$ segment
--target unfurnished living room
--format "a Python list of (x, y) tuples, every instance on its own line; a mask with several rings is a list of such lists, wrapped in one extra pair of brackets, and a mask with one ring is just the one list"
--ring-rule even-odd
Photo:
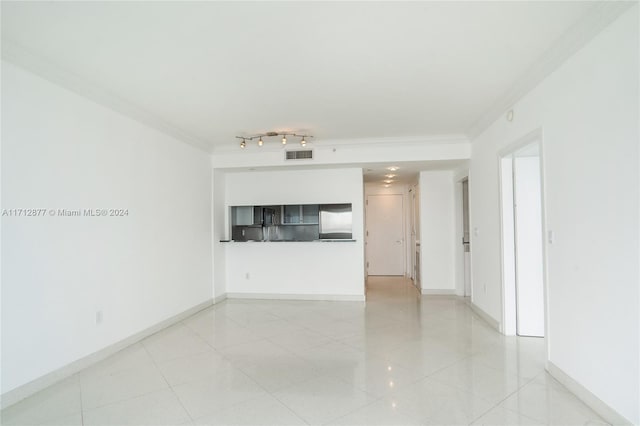
[(1, 278), (0, 425), (640, 425), (640, 8), (637, 1), (1, 1)]

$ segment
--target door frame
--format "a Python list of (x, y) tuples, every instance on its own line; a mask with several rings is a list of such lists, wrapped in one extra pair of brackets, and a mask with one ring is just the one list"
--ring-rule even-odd
[(547, 227), (546, 201), (544, 141), (542, 128), (538, 128), (509, 144), (497, 153), (499, 205), (500, 256), (501, 297), (502, 319), (500, 325), (500, 332), (506, 335), (515, 335), (515, 318), (511, 318), (508, 312), (505, 295), (507, 291), (507, 279), (504, 274), (505, 269), (506, 257), (504, 242), (505, 234), (505, 218), (503, 214), (504, 193), (502, 160), (512, 155), (521, 149), (534, 143), (538, 144), (540, 159), (541, 211), (542, 229), (542, 251), (544, 318), (544, 333), (546, 352), (548, 357), (550, 344), (549, 325), (549, 297), (548, 286)]
[(416, 199), (417, 185), (408, 185), (408, 215), (409, 217), (407, 227), (408, 225), (408, 235), (411, 240), (407, 242), (409, 255), (408, 256), (408, 264), (410, 268), (408, 272), (408, 276), (416, 287), (418, 286), (417, 280), (418, 276), (417, 277), (418, 272), (416, 269), (417, 265), (416, 260), (416, 242), (417, 238), (416, 229), (417, 229), (416, 224), (419, 219), (419, 215), (416, 215)]
[[(469, 168), (456, 172), (453, 179), (455, 184), (455, 221), (456, 225), (455, 239), (455, 263), (456, 293), (457, 295), (471, 298), (473, 292), (472, 269), (472, 259), (471, 252), (469, 257), (470, 267), (470, 274), (469, 278), (470, 284), (470, 290), (468, 295), (465, 294), (464, 277), (465, 273), (464, 266), (464, 250), (462, 245), (462, 241), (464, 236), (463, 211), (463, 182), (467, 181), (470, 188)], [(471, 224), (471, 209), (469, 204), (468, 209), (469, 219)], [(469, 200), (470, 203), (470, 195)]]
[(402, 244), (402, 253), (403, 271), (402, 276), (407, 278), (407, 220), (407, 208), (408, 188), (404, 185), (393, 185), (398, 187), (380, 190), (365, 191), (364, 203), (365, 211), (365, 227), (364, 231), (365, 245), (365, 276), (369, 277), (369, 262), (368, 257), (369, 253), (368, 242), (368, 227), (369, 207), (368, 202), (370, 196), (384, 196), (393, 195), (401, 197), (402, 205), (402, 229), (403, 233)]

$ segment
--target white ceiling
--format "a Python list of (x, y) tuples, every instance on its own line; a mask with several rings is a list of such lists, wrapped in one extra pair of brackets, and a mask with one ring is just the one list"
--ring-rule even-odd
[[(392, 184), (399, 183), (411, 183), (416, 182), (420, 171), (450, 170), (461, 169), (468, 165), (468, 160), (443, 160), (435, 161), (409, 161), (394, 163), (390, 166), (398, 169), (396, 171), (388, 170), (390, 163), (366, 163), (362, 165), (363, 171), (364, 182), (384, 185), (386, 180), (393, 180)], [(388, 179), (389, 175), (396, 175)]]
[(567, 30), (591, 12), (594, 2), (176, 2), (2, 2), (3, 51), (8, 43), (125, 100), (158, 120), (211, 147), (234, 144), (234, 136), (272, 130), (306, 130), (317, 136), (315, 141), (376, 137), (401, 137), (466, 133)]

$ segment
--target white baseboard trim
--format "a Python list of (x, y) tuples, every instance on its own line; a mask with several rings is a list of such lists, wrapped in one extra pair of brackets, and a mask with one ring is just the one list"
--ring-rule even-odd
[(225, 293), (222, 294), (214, 298), (212, 304), (217, 304), (227, 299), (227, 294)]
[(571, 377), (551, 361), (546, 361), (546, 368), (547, 372), (556, 379), (583, 402), (612, 425), (631, 425), (634, 423), (627, 419), (600, 399), (590, 391)]
[(482, 309), (472, 302), (470, 302), (469, 305), (473, 311), (475, 313), (482, 319), (499, 332), (501, 332), (500, 322), (496, 320), (488, 314)]
[(421, 289), (421, 294), (424, 295), (456, 295), (456, 290), (454, 289), (423, 289), (425, 288)]
[(115, 343), (64, 366), (34, 380), (0, 395), (0, 408), (3, 409), (16, 403), (56, 383), (68, 378), (82, 370), (161, 330), (170, 326), (216, 303), (212, 298), (182, 312)]
[(262, 293), (226, 293), (226, 299), (256, 299), (279, 300), (297, 300), (320, 301), (365, 301), (365, 295), (335, 295), (313, 294), (284, 294)]

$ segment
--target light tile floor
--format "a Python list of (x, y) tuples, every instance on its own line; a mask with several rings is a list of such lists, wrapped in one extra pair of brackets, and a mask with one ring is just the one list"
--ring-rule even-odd
[(464, 298), (443, 296), (421, 297), (406, 279), (374, 276), (368, 280), (367, 302), (331, 302), (228, 300), (203, 311), (136, 344), (103, 361), (1, 412), (3, 425), (13, 425), (317, 425), (518, 425), (551, 424), (565, 425), (606, 424), (602, 419), (543, 371), (544, 340), (502, 336), (473, 314)]

